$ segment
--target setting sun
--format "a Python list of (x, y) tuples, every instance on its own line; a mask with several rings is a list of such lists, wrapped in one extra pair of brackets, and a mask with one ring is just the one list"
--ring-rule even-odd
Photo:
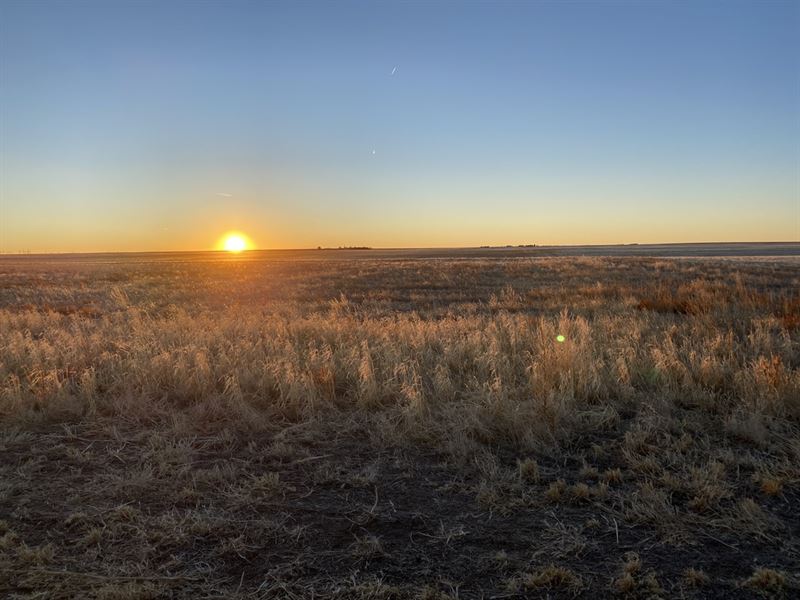
[(247, 236), (239, 232), (229, 232), (222, 237), (218, 245), (218, 249), (233, 253), (238, 253), (252, 248), (252, 244)]

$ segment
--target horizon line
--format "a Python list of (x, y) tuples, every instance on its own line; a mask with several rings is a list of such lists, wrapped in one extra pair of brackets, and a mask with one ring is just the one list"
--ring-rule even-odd
[(446, 250), (496, 250), (515, 249), (522, 250), (572, 248), (591, 248), (637, 246), (643, 247), (654, 246), (726, 245), (800, 245), (800, 240), (787, 240), (785, 241), (703, 241), (681, 242), (629, 242), (594, 244), (524, 244), (461, 246), (351, 246), (328, 247), (324, 246), (288, 248), (253, 248), (234, 253), (226, 250), (212, 248), (206, 249), (166, 250), (105, 250), (83, 251), (53, 251), (45, 252), (21, 250), (7, 252), (0, 250), (0, 256), (33, 256), (68, 255), (136, 254), (217, 253), (223, 255), (233, 255), (257, 252), (348, 251), (357, 252), (383, 251)]

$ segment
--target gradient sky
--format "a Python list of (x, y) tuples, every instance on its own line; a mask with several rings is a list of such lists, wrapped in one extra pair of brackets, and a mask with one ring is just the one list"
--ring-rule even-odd
[(345, 3), (187, 2), (4, 2), (0, 5), (0, 252), (211, 249), (225, 229), (243, 230), (262, 248), (368, 245), (377, 247), (714, 241), (794, 241), (800, 239), (800, 2)]

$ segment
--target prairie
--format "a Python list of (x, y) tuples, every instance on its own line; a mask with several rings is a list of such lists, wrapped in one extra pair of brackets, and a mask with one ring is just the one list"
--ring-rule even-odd
[(531, 597), (726, 598), (797, 597), (800, 582), (800, 262), (780, 249), (773, 258), (665, 257), (608, 252), (606, 256), (565, 256), (546, 249), (454, 252), (340, 251), (0, 257), (0, 595), (11, 598), (498, 598)]

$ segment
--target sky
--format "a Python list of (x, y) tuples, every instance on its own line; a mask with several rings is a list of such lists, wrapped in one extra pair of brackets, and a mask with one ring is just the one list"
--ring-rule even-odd
[(324, 246), (437, 247), (519, 244), (580, 244), (800, 240), (800, 2), (363, 2), (60, 2), (3, 0), (0, 4), (0, 252), (46, 252), (197, 250), (213, 248), (225, 230), (243, 230), (258, 248), (298, 248)]

